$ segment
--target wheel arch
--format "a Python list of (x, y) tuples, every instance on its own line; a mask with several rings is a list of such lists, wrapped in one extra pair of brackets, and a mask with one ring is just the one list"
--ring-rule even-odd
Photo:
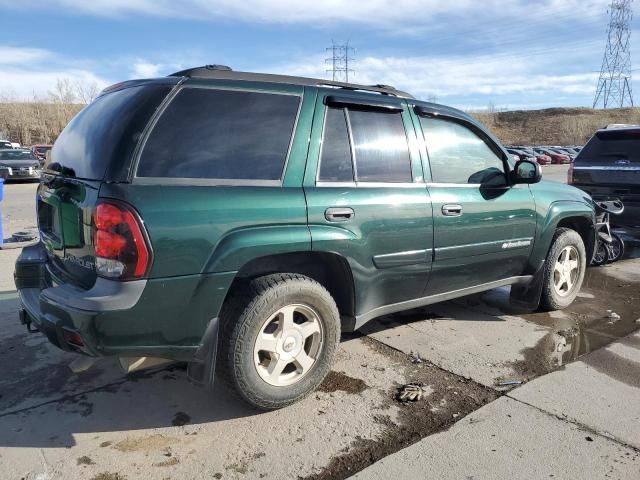
[(569, 228), (577, 232), (583, 240), (587, 257), (587, 263), (590, 263), (595, 247), (596, 234), (595, 227), (595, 213), (592, 207), (582, 202), (574, 201), (565, 201), (563, 200), (552, 203), (549, 208), (540, 228), (540, 232), (532, 253), (530, 264), (534, 272), (539, 267), (540, 263), (544, 261), (551, 246), (555, 233), (558, 228)]
[(254, 278), (275, 273), (294, 273), (303, 275), (313, 279), (327, 289), (334, 299), (340, 313), (343, 331), (352, 331), (355, 315), (355, 289), (352, 271), (346, 258), (339, 254), (333, 252), (313, 251), (300, 251), (268, 255), (255, 258), (244, 264), (237, 273), (227, 295), (227, 298), (231, 291)]

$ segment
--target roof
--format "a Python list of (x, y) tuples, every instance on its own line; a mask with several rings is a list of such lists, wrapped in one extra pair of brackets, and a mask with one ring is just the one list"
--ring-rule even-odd
[(192, 77), (225, 80), (232, 80), (266, 82), (307, 86), (340, 88), (350, 90), (354, 90), (372, 92), (404, 98), (414, 98), (411, 94), (398, 90), (392, 86), (384, 85), (364, 85), (313, 78), (293, 76), (249, 72), (233, 71), (228, 67), (220, 65), (207, 65), (188, 69), (173, 73), (169, 77)]

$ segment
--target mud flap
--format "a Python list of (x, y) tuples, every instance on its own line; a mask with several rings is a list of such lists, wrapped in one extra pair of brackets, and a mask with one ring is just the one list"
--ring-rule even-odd
[(533, 276), (533, 278), (529, 283), (522, 285), (512, 285), (510, 293), (510, 304), (523, 309), (533, 311), (538, 309), (540, 302), (542, 292), (545, 261), (542, 261)]
[(215, 318), (210, 321), (204, 334), (200, 345), (196, 351), (192, 360), (188, 363), (187, 373), (189, 380), (203, 388), (210, 390), (213, 389), (214, 383), (217, 348), (218, 341), (219, 319)]

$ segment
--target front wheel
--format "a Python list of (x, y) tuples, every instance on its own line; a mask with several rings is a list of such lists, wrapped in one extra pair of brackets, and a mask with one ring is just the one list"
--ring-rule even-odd
[(558, 310), (569, 306), (575, 299), (582, 285), (586, 268), (586, 255), (583, 240), (576, 231), (565, 228), (559, 228), (556, 232), (545, 262), (541, 306), (544, 310)]
[(305, 276), (294, 274), (272, 274), (252, 280), (249, 284), (236, 290), (226, 302), (221, 313), (222, 331), (220, 341), (220, 373), (235, 390), (249, 403), (261, 409), (270, 410), (281, 408), (299, 400), (317, 388), (329, 371), (340, 336), (340, 318), (336, 304), (327, 290), (317, 282)]

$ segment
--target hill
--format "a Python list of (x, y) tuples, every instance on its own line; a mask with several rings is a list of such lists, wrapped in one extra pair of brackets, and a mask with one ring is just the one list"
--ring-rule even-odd
[(491, 113), (483, 112), (470, 113), (492, 131), (504, 144), (541, 145), (582, 145), (591, 137), (596, 130), (612, 123), (623, 123), (640, 124), (640, 108), (609, 109), (571, 108), (552, 108), (548, 109), (524, 111), (508, 111)]

